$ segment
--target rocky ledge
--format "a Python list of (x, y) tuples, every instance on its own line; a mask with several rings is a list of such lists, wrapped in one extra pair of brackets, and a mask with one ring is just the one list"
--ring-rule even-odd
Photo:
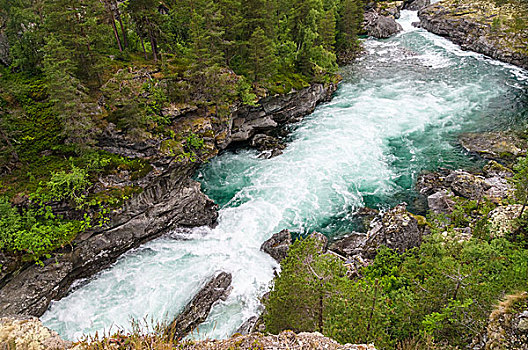
[(526, 26), (526, 18), (528, 18), (528, 4), (513, 5), (509, 4), (498, 7), (494, 1), (444, 0), (418, 11), (420, 21), (419, 26), (433, 33), (446, 37), (466, 50), (474, 51), (504, 62), (516, 65), (528, 70), (528, 26)]
[[(134, 185), (141, 187), (141, 192), (130, 199), (119, 209), (113, 212), (105, 225), (89, 230), (77, 237), (73, 244), (58, 251), (41, 265), (20, 263), (0, 254), (0, 316), (16, 315), (39, 316), (45, 312), (52, 300), (57, 300), (67, 295), (74, 280), (88, 277), (106, 268), (125, 252), (174, 229), (208, 225), (213, 226), (217, 218), (217, 206), (200, 189), (200, 184), (192, 179), (200, 162), (180, 161), (163, 153), (163, 142), (153, 141), (140, 145), (129, 142), (116, 131), (109, 128), (100, 147), (116, 154), (147, 159), (154, 170)], [(170, 118), (177, 125), (193, 125), (192, 131), (200, 135), (213, 134), (214, 138), (204, 139), (208, 153), (204, 156), (204, 160), (213, 156), (233, 142), (250, 142), (255, 135), (261, 138), (284, 124), (297, 121), (314, 110), (317, 104), (330, 99), (337, 88), (337, 84), (314, 84), (304, 89), (262, 99), (255, 107), (243, 106), (234, 109), (230, 117), (219, 123), (213, 123), (214, 118), (205, 117), (199, 110), (180, 111)], [(273, 142), (266, 138), (268, 144)]]

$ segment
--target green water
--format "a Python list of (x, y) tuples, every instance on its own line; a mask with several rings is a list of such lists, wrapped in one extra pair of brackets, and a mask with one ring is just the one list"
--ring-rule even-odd
[(405, 32), (389, 40), (369, 40), (365, 42), (366, 54), (356, 65), (343, 69), (343, 81), (333, 100), (321, 106), (301, 123), (289, 127), (288, 146), (282, 155), (268, 160), (259, 159), (257, 151), (245, 150), (224, 153), (203, 167), (197, 175), (206, 193), (221, 205), (218, 226), (214, 229), (204, 227), (177, 232), (149, 243), (123, 256), (113, 267), (84, 283), (67, 297), (52, 304), (50, 309), (42, 318), (45, 324), (67, 338), (74, 339), (87, 332), (127, 326), (131, 316), (139, 320), (147, 315), (155, 319), (169, 319), (178, 313), (205, 281), (219, 270), (233, 273), (233, 288), (228, 299), (217, 304), (195, 337), (227, 337), (246, 319), (258, 312), (260, 296), (267, 291), (277, 264), (259, 249), (260, 245), (275, 232), (287, 228), (302, 233), (320, 231), (332, 237), (355, 229), (354, 212), (364, 206), (384, 208), (405, 201), (416, 211), (424, 210), (417, 204), (413, 184), (420, 171), (439, 167), (482, 167), (482, 162), (465, 154), (456, 141), (461, 132), (521, 127), (528, 118), (528, 72), (462, 51), (446, 40), (410, 26), (416, 19), (415, 13), (404, 12), (401, 21)]

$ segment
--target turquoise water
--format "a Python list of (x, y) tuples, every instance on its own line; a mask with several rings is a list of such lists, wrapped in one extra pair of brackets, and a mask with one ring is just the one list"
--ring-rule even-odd
[(480, 167), (480, 161), (465, 154), (456, 141), (458, 133), (469, 131), (495, 130), (522, 125), (528, 116), (528, 72), (472, 53), (464, 52), (446, 40), (410, 26), (417, 16), (412, 12), (404, 12), (401, 21), (405, 32), (389, 40), (366, 40), (366, 54), (356, 65), (342, 69), (343, 81), (333, 100), (321, 106), (301, 123), (289, 127), (288, 146), (282, 155), (268, 160), (259, 159), (257, 151), (245, 150), (224, 153), (202, 168), (197, 175), (206, 193), (221, 205), (218, 227), (214, 229), (205, 227), (174, 233), (149, 243), (123, 256), (113, 267), (82, 283), (67, 297), (53, 304), (42, 318), (45, 324), (70, 340), (84, 333), (127, 327), (130, 318), (143, 319), (146, 315), (156, 320), (173, 318), (205, 281), (219, 270), (233, 273), (233, 288), (228, 299), (216, 305), (208, 319), (193, 337), (228, 337), (245, 320), (258, 311), (258, 299), (268, 288), (277, 264), (268, 256), (259, 251), (260, 244), (275, 232), (288, 228), (304, 234), (316, 230), (331, 236), (336, 236), (354, 229), (354, 212), (365, 205), (383, 208), (406, 200), (417, 211), (424, 210), (415, 204), (413, 182), (422, 170), (444, 167)]

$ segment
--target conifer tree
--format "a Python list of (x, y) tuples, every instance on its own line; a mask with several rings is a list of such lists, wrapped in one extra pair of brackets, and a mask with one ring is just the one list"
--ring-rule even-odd
[(250, 73), (254, 81), (259, 82), (268, 78), (275, 72), (276, 59), (274, 53), (275, 51), (272, 40), (268, 37), (262, 28), (257, 27), (249, 39), (249, 59), (251, 66)]
[(54, 102), (54, 109), (56, 113), (61, 119), (63, 128), (63, 135), (68, 142), (77, 144), (83, 146), (89, 146), (93, 141), (94, 125), (90, 113), (95, 110), (95, 106), (87, 102), (87, 96), (84, 88), (78, 79), (74, 76), (75, 64), (71, 59), (73, 52), (65, 47), (61, 41), (57, 39), (54, 35), (50, 35), (44, 48), (45, 54), (43, 64), (43, 70), (45, 75), (51, 102)]

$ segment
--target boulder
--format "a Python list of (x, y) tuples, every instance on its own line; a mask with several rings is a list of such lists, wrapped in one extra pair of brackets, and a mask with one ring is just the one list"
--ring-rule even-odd
[(286, 229), (275, 234), (269, 239), (264, 242), (261, 246), (260, 250), (268, 254), (278, 262), (280, 263), (286, 257), (290, 247), (293, 242), (290, 231)]
[(508, 182), (506, 178), (499, 176), (493, 176), (495, 177), (486, 178), (485, 181), (489, 188), (485, 191), (484, 195), (490, 200), (494, 203), (499, 204), (505, 199), (509, 197), (513, 191), (512, 185)]
[(70, 348), (72, 344), (61, 339), (57, 333), (43, 326), (39, 319), (35, 317), (26, 317), (28, 318), (19, 317), (15, 318), (11, 317), (0, 318), (0, 349), (20, 349), (43, 350), (61, 350)]
[(495, 177), (508, 178), (513, 176), (513, 172), (512, 170), (493, 160), (491, 160), (484, 166), (483, 171), (484, 175), (488, 178)]
[(344, 256), (351, 257), (362, 254), (367, 240), (367, 236), (365, 233), (353, 232), (336, 241), (330, 245), (329, 249), (339, 254)]
[(450, 184), (451, 188), (456, 195), (472, 200), (477, 200), (482, 198), (487, 190), (491, 187), (489, 183), (487, 183), (483, 177), (471, 174), (464, 171), (455, 171), (446, 178), (446, 182)]
[(509, 235), (516, 231), (518, 227), (516, 220), (519, 216), (522, 206), (520, 205), (510, 205), (506, 206), (500, 206), (491, 211), (488, 215), (489, 221), (490, 236), (494, 238)]
[(262, 153), (258, 157), (268, 159), (279, 155), (283, 153), (282, 151), (286, 148), (285, 144), (275, 137), (269, 135), (263, 134), (255, 134), (250, 141), (250, 145), (255, 148)]
[(384, 16), (380, 15), (377, 11), (369, 11), (364, 14), (363, 30), (365, 31), (367, 35), (380, 39), (389, 37), (402, 31), (403, 29), (401, 25), (391, 16)]
[(167, 328), (167, 335), (172, 339), (177, 340), (184, 337), (195, 329), (200, 324), (206, 320), (213, 306), (217, 301), (226, 299), (229, 294), (232, 280), (232, 276), (230, 273), (222, 272), (216, 276), (209, 280), (205, 285), (186, 306), (183, 311), (179, 314)]
[(372, 221), (370, 230), (365, 234), (359, 233), (353, 233), (333, 243), (330, 249), (342, 255), (349, 257), (361, 256), (364, 259), (373, 259), (379, 247), (383, 246), (403, 252), (408, 249), (416, 246), (421, 243), (422, 233), (417, 220), (414, 216), (406, 210), (406, 204), (400, 204), (377, 217)]
[(441, 168), (436, 172), (425, 172), (420, 174), (417, 179), (415, 187), (417, 191), (421, 194), (425, 196), (429, 196), (439, 191), (447, 189), (449, 186), (445, 181), (447, 176), (449, 176), (452, 172), (452, 170)]
[(484, 158), (506, 162), (510, 162), (518, 157), (526, 154), (526, 142), (511, 132), (490, 132), (486, 133), (467, 133), (460, 136), (459, 140), (463, 148), (469, 152), (477, 154)]
[(404, 6), (403, 4), (403, 9), (413, 11), (418, 11), (430, 5), (431, 4), (431, 0), (413, 0), (409, 1), (405, 1)]
[(454, 200), (452, 198), (452, 194), (446, 190), (441, 190), (427, 197), (427, 201), (429, 210), (436, 214), (449, 214), (453, 211), (455, 204)]

